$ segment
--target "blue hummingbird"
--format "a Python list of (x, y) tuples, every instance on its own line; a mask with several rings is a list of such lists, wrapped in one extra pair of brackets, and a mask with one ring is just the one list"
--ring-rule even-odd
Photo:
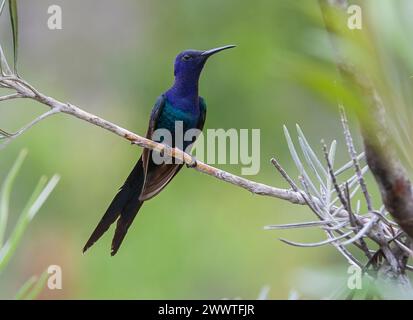
[[(199, 80), (201, 72), (208, 58), (221, 51), (235, 47), (233, 44), (205, 51), (187, 50), (179, 53), (175, 59), (174, 70), (175, 81), (171, 88), (158, 97), (151, 113), (146, 137), (152, 139), (154, 131), (158, 129), (166, 129), (174, 136), (175, 122), (182, 121), (183, 133), (190, 129), (198, 129), (202, 131), (206, 117), (206, 105), (204, 99), (199, 96)], [(143, 203), (155, 196), (168, 184), (184, 165), (173, 163), (155, 163), (152, 158), (152, 150), (144, 149), (140, 158), (109, 206), (84, 247), (83, 252), (90, 248), (107, 230), (117, 220), (115, 234), (112, 241), (111, 252), (112, 256), (116, 254), (129, 228)], [(196, 138), (186, 144), (184, 148), (193, 143)], [(171, 147), (175, 146), (174, 139)]]

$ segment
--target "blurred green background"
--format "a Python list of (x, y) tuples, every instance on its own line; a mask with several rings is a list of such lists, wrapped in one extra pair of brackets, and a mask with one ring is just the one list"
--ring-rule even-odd
[[(142, 135), (146, 132), (150, 111), (157, 96), (171, 85), (173, 78), (173, 58), (184, 49), (205, 49), (235, 43), (237, 48), (214, 57), (207, 63), (199, 87), (209, 106), (205, 128), (261, 128), (261, 169), (258, 175), (246, 178), (280, 187), (288, 187), (268, 161), (274, 155), (293, 177), (297, 176), (281, 129), (284, 123), (293, 131), (298, 122), (317, 151), (320, 139), (338, 139), (339, 166), (347, 160), (336, 104), (322, 96), (330, 89), (323, 87), (314, 68), (322, 75), (336, 77), (334, 64), (325, 57), (331, 55), (330, 43), (323, 31), (321, 14), (316, 0), (286, 1), (264, 0), (260, 1), (128, 0), (117, 1), (99, 0), (20, 1), (20, 74), (41, 91), (62, 101), (67, 101)], [(257, 298), (263, 286), (270, 286), (269, 299), (287, 298), (291, 291), (297, 289), (297, 273), (302, 269), (338, 268), (345, 273), (346, 261), (331, 247), (308, 249), (290, 247), (278, 241), (279, 236), (298, 241), (317, 241), (325, 238), (319, 230), (263, 231), (264, 225), (313, 220), (313, 214), (308, 209), (279, 200), (252, 195), (241, 189), (188, 169), (182, 171), (161, 195), (146, 203), (131, 228), (118, 254), (110, 258), (110, 245), (113, 228), (86, 254), (82, 256), (82, 247), (141, 152), (115, 135), (66, 115), (57, 115), (43, 122), (0, 151), (0, 179), (4, 178), (21, 148), (28, 148), (29, 154), (14, 188), (12, 212), (19, 212), (41, 174), (61, 174), (61, 181), (30, 227), (19, 250), (4, 274), (0, 275), (0, 297), (11, 297), (30, 275), (40, 273), (51, 264), (61, 265), (63, 273), (63, 290), (43, 290), (41, 298), (188, 299)], [(0, 129), (14, 131), (47, 108), (34, 102), (18, 100), (0, 104)], [(382, 35), (384, 50), (392, 47), (392, 41), (413, 43), (405, 28), (409, 23), (407, 14), (411, 1), (385, 1), (406, 17), (399, 19), (396, 33)], [(47, 8), (53, 4), (61, 5), (63, 12), (63, 30), (47, 29)], [(363, 0), (363, 6), (374, 21), (392, 13), (388, 7)], [(0, 36), (11, 61), (11, 44), (8, 18), (1, 17)], [(412, 67), (413, 56), (397, 55), (406, 48), (398, 46), (390, 55), (402, 66), (408, 61)], [(240, 165), (220, 166), (226, 170), (240, 175)], [(314, 80), (311, 85), (302, 80), (302, 75)], [(411, 68), (404, 68), (403, 73), (411, 74)]]

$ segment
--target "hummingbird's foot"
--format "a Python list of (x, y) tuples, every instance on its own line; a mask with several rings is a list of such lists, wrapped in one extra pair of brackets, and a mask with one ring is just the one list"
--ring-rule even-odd
[(197, 165), (197, 159), (193, 156), (191, 156), (191, 163), (187, 164), (189, 163), (186, 163), (187, 168), (195, 168)]

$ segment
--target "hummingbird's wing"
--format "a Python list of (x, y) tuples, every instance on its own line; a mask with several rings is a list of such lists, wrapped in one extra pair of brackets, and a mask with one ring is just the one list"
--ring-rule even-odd
[[(159, 193), (173, 178), (179, 171), (182, 168), (183, 164), (163, 164), (159, 165), (154, 163), (152, 160), (152, 151), (147, 149), (143, 152), (143, 159), (145, 174), (145, 182), (139, 199), (142, 201), (150, 199)], [(165, 97), (161, 96), (158, 100), (159, 107), (155, 108), (152, 114), (147, 134), (147, 138), (151, 138), (156, 126), (157, 121), (162, 112), (162, 109), (165, 103)], [(200, 96), (199, 104), (201, 111), (201, 115), (197, 125), (198, 130), (202, 130), (205, 121), (206, 113), (206, 105), (203, 99)]]
[[(141, 202), (147, 200), (158, 194), (172, 179), (179, 171), (182, 167), (182, 164), (156, 164), (152, 159), (153, 150), (145, 149), (142, 156), (145, 175), (145, 181), (139, 198)], [(156, 128), (157, 122), (162, 113), (166, 101), (166, 97), (162, 94), (158, 99), (152, 112), (146, 137), (152, 140), (152, 136)]]
[[(162, 113), (164, 106), (165, 106), (166, 98), (163, 94), (157, 98), (157, 99), (151, 113), (150, 118), (149, 124), (146, 135), (146, 138), (151, 139), (152, 139), (153, 133), (155, 131), (157, 122), (161, 113)], [(146, 173), (148, 165), (149, 160), (151, 157), (151, 150), (149, 149), (144, 149), (142, 155), (144, 171)]]

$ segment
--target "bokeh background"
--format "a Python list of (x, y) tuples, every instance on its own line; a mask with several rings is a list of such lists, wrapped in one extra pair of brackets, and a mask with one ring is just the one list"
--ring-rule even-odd
[[(57, 115), (43, 122), (0, 151), (0, 181), (4, 178), (21, 148), (28, 148), (29, 154), (13, 190), (11, 227), (41, 175), (61, 174), (61, 180), (53, 194), (33, 221), (10, 265), (0, 277), (0, 298), (11, 298), (29, 276), (40, 273), (52, 264), (61, 265), (63, 273), (63, 290), (43, 290), (40, 297), (56, 299), (208, 299), (235, 298), (256, 299), (264, 286), (270, 288), (268, 299), (288, 298), (292, 291), (309, 298), (316, 285), (302, 284), (303, 270), (335, 270), (342, 275), (346, 274), (346, 261), (331, 247), (307, 249), (290, 247), (278, 241), (279, 236), (303, 242), (325, 239), (319, 230), (263, 231), (264, 225), (314, 220), (311, 210), (276, 199), (261, 197), (192, 170), (183, 170), (161, 195), (146, 203), (131, 228), (118, 254), (114, 257), (109, 256), (113, 228), (84, 256), (80, 250), (142, 151), (114, 135), (66, 115)], [(202, 75), (200, 89), (208, 104), (208, 114), (205, 128), (261, 129), (261, 171), (248, 178), (274, 186), (288, 187), (268, 161), (274, 155), (292, 176), (297, 176), (282, 130), (283, 123), (294, 133), (296, 123), (300, 124), (315, 149), (320, 150), (320, 140), (338, 140), (338, 165), (348, 162), (336, 103), (328, 97), (329, 88), (322, 80), (328, 79), (332, 84), (337, 76), (327, 36), (324, 32), (318, 1), (263, 0), (259, 1), (127, 0), (118, 1), (100, 0), (28, 0), (19, 2), (20, 36), (19, 70), (21, 75), (41, 91), (62, 101), (67, 101), (140, 134), (145, 134), (151, 108), (157, 96), (171, 85), (173, 78), (173, 58), (184, 49), (204, 49), (235, 43), (237, 48), (211, 58)], [(411, 20), (412, 1), (363, 1), (363, 20), (369, 18), (381, 49), (388, 59), (383, 65), (394, 71), (388, 78), (404, 75), (396, 85), (401, 91), (410, 89), (413, 66)], [(0, 128), (12, 132), (47, 108), (29, 101), (16, 100), (0, 104)], [(59, 4), (63, 11), (63, 30), (47, 29), (48, 6)], [(0, 22), (1, 41), (11, 60), (11, 38), (8, 18), (4, 15)], [(240, 165), (218, 165), (229, 172), (240, 174)], [(358, 143), (358, 133), (355, 127), (354, 134)], [(378, 198), (373, 184), (372, 193)]]

